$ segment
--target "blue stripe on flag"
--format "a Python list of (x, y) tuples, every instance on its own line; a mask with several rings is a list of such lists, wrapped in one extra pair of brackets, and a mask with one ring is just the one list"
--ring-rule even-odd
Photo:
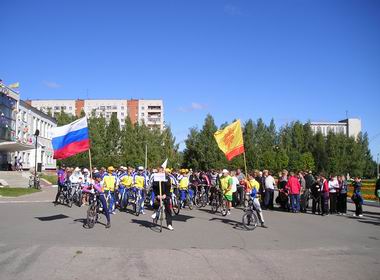
[(89, 138), (88, 133), (88, 128), (86, 127), (75, 131), (72, 131), (65, 135), (58, 137), (52, 139), (52, 143), (53, 147), (54, 150), (58, 150), (74, 142), (81, 141)]

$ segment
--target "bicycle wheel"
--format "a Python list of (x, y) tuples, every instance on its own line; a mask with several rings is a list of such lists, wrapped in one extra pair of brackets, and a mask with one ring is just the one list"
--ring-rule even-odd
[(160, 232), (162, 232), (162, 227), (164, 215), (163, 207), (160, 207), (160, 213), (159, 211), (160, 215), (159, 213), (160, 227)]
[(201, 208), (202, 206), (201, 196), (197, 194), (194, 199), (194, 204), (195, 204), (197, 208)]
[(93, 228), (97, 220), (97, 216), (96, 209), (95, 205), (91, 205), (88, 210), (87, 213), (87, 217), (86, 224), (88, 227), (89, 228)]
[(70, 209), (71, 208), (73, 204), (73, 201), (71, 197), (67, 197), (66, 199), (67, 205)]
[(245, 229), (249, 230), (253, 230), (257, 227), (258, 223), (258, 218), (256, 214), (251, 210), (249, 210), (243, 215), (242, 220), (243, 225)]
[(211, 211), (214, 215), (216, 213), (218, 209), (218, 205), (216, 199), (213, 199), (211, 203)]
[(228, 212), (226, 205), (225, 199), (224, 201), (223, 199), (220, 207), (220, 208), (222, 216), (226, 216)]
[(176, 196), (174, 196), (172, 200), (172, 204), (173, 212), (176, 214), (174, 215), (178, 215), (180, 211), (180, 207), (179, 202)]
[(193, 200), (189, 197), (187, 201), (188, 201), (188, 206), (190, 210), (192, 210), (194, 205), (193, 204)]
[(207, 203), (207, 198), (206, 193), (204, 193), (201, 198), (202, 207), (206, 207)]

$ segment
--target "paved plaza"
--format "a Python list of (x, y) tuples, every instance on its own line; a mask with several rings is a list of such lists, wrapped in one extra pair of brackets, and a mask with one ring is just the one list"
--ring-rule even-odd
[[(247, 231), (243, 229), (240, 222), (243, 213), (242, 209), (233, 209), (231, 216), (223, 217), (219, 214), (211, 214), (208, 207), (191, 211), (186, 209), (173, 219), (174, 232), (165, 230), (160, 234), (152, 225), (149, 210), (146, 215), (137, 217), (129, 213), (118, 212), (112, 216), (112, 229), (105, 229), (104, 224), (97, 224), (92, 230), (83, 227), (87, 207), (77, 208), (51, 204), (55, 194), (55, 189), (46, 188), (42, 193), (12, 199), (0, 198), (0, 279), (178, 279), (375, 279), (379, 279), (380, 265), (380, 208), (372, 206), (364, 206), (364, 218), (360, 219), (352, 217), (352, 206), (349, 204), (350, 215), (321, 217), (308, 214), (293, 214), (276, 211), (265, 211), (264, 215), (269, 229), (258, 228), (253, 231)], [(102, 216), (100, 223), (106, 221)]]

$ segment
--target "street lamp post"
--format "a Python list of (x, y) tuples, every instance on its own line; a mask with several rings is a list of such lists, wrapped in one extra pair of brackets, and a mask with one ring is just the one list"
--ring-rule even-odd
[(377, 176), (378, 180), (380, 178), (379, 175), (380, 171), (379, 168), (380, 170), (379, 163), (380, 165), (379, 160), (380, 153), (378, 153), (377, 156)]
[(34, 179), (34, 188), (37, 188), (37, 155), (38, 141), (39, 131), (37, 128), (34, 135), (35, 137), (35, 162)]
[(147, 166), (148, 156), (148, 149), (147, 142), (145, 142), (145, 170), (147, 170)]

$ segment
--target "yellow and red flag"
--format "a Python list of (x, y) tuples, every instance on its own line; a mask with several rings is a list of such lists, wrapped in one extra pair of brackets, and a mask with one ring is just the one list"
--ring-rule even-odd
[(240, 154), (244, 153), (244, 145), (242, 129), (240, 120), (238, 120), (233, 123), (229, 125), (225, 128), (216, 132), (215, 132), (214, 136), (219, 147), (223, 152), (226, 156), (229, 161)]

